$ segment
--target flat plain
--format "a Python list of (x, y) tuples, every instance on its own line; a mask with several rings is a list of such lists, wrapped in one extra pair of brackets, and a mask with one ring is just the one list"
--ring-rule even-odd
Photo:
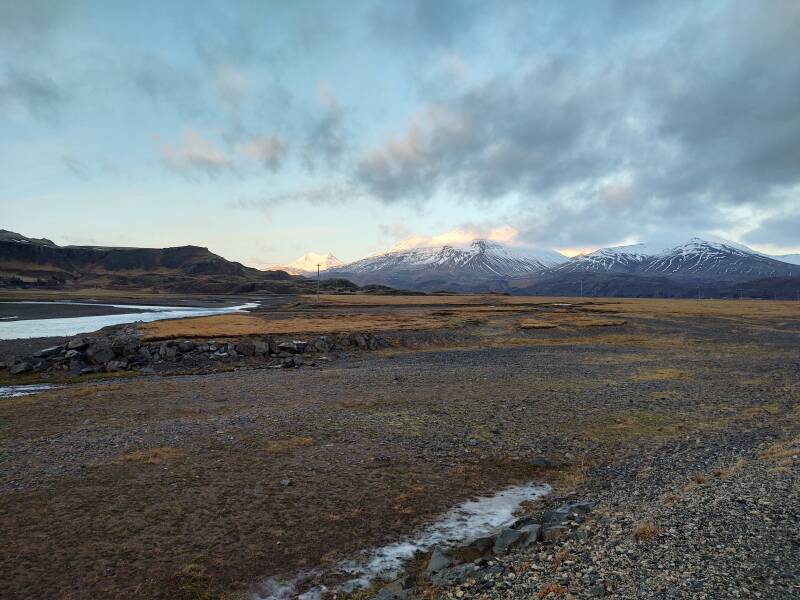
[[(332, 564), (408, 534), (468, 498), (532, 480), (553, 486), (552, 494), (530, 512), (570, 498), (596, 501), (597, 539), (573, 542), (586, 545), (578, 559), (552, 562), (557, 550), (508, 559), (509, 587), (428, 587), (429, 597), (545, 597), (597, 595), (597, 577), (587, 579), (580, 561), (606, 547), (634, 544), (636, 559), (619, 563), (611, 549), (592, 562), (608, 598), (715, 597), (713, 585), (760, 591), (764, 598), (797, 597), (797, 508), (781, 523), (770, 518), (770, 509), (721, 514), (758, 525), (746, 569), (737, 568), (737, 555), (705, 556), (730, 576), (700, 576), (686, 563), (663, 569), (686, 547), (719, 545), (719, 533), (680, 528), (697, 497), (705, 508), (734, 494), (745, 502), (792, 502), (798, 495), (800, 415), (800, 302), (639, 300), (479, 296), (343, 296), (299, 297), (250, 315), (229, 315), (157, 322), (141, 326), (144, 339), (218, 339), (265, 334), (378, 333), (389, 342), (382, 350), (333, 353), (313, 366), (291, 369), (248, 368), (215, 372), (123, 377), (75, 383), (35, 395), (0, 400), (0, 595), (4, 598), (240, 598), (258, 592), (264, 580)], [(653, 521), (655, 542), (642, 542), (636, 528)], [(700, 522), (713, 523), (715, 515), (694, 515)], [(771, 488), (769, 497), (746, 497)], [(542, 581), (532, 566), (542, 562)]]

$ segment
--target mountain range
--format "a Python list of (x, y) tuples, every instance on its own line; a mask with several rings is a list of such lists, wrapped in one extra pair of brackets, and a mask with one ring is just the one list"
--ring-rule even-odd
[[(263, 271), (228, 260), (202, 247), (186, 246), (167, 248), (141, 248), (82, 246), (60, 246), (47, 239), (30, 238), (14, 232), (0, 230), (0, 287), (13, 288), (145, 290), (159, 292), (221, 294), (259, 292), (279, 294), (313, 292), (316, 288), (307, 278), (294, 276), (282, 270)], [(328, 280), (322, 288), (328, 291), (356, 290), (358, 286), (346, 281)]]
[(699, 293), (715, 297), (742, 295), (746, 289), (750, 295), (769, 297), (788, 295), (795, 297), (794, 283), (780, 283), (785, 279), (792, 280), (800, 277), (799, 255), (769, 256), (732, 241), (714, 239), (693, 238), (685, 242), (665, 247), (645, 243), (604, 248), (570, 258), (552, 250), (532, 250), (502, 245), (496, 242), (478, 239), (464, 245), (449, 245), (395, 250), (324, 270), (323, 277), (346, 278), (361, 285), (378, 284), (419, 291), (488, 291), (533, 294), (577, 295), (582, 289), (586, 295), (651, 296), (695, 296)]

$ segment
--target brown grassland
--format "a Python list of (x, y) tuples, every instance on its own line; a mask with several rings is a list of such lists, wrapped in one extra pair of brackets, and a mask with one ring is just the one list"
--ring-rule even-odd
[[(795, 368), (800, 327), (800, 303), (766, 302), (527, 298), (499, 296), (341, 296), (301, 297), (281, 308), (236, 315), (156, 322), (141, 327), (148, 339), (330, 334), (349, 331), (380, 332), (393, 346), (382, 351), (334, 354), (321, 366), (78, 382), (33, 396), (0, 400), (0, 531), (0, 580), (3, 598), (233, 599), (258, 589), (260, 581), (358, 556), (361, 550), (399, 539), (463, 500), (521, 482), (545, 481), (561, 495), (601, 482), (607, 469), (631, 455), (655, 451), (663, 442), (750, 431), (773, 425), (796, 433), (758, 458), (781, 470), (798, 451), (800, 389)], [(687, 484), (664, 490), (663, 502), (678, 503), (711, 472), (686, 477)], [(658, 524), (644, 520), (631, 533), (644, 544), (658, 536)], [(740, 467), (732, 463), (715, 476), (724, 479)], [(546, 594), (561, 593), (555, 581)]]

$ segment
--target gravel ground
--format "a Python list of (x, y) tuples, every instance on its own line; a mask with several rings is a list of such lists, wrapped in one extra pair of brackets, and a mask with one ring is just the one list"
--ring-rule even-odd
[(655, 453), (634, 457), (589, 478), (591, 482), (602, 480), (602, 489), (587, 484), (574, 495), (598, 502), (588, 519), (573, 525), (567, 539), (487, 562), (463, 584), (440, 590), (444, 598), (475, 598), (519, 599), (535, 597), (679, 599), (760, 598), (779, 599), (800, 598), (800, 436), (769, 455), (775, 442), (757, 442), (784, 433), (770, 426), (745, 436), (730, 434), (709, 436), (698, 442), (664, 444)]
[[(790, 598), (797, 594), (797, 463), (790, 453), (775, 460), (758, 457), (776, 442), (797, 435), (800, 367), (795, 322), (784, 318), (758, 322), (708, 318), (640, 318), (618, 328), (518, 332), (500, 317), (462, 331), (405, 335), (410, 348), (335, 357), (323, 366), (85, 383), (0, 403), (0, 526), (8, 542), (0, 545), (0, 595), (4, 598), (231, 598), (229, 592), (245, 592), (263, 579), (331, 563), (407, 534), (469, 497), (536, 479), (554, 484), (553, 505), (569, 497), (599, 502), (583, 527), (589, 533), (500, 560), (488, 581), (440, 592), (457, 597), (535, 598), (547, 582), (564, 580), (564, 595), (606, 594), (620, 598), (735, 597), (727, 588), (740, 588), (740, 597)], [(660, 532), (650, 540), (634, 540), (632, 528), (649, 519)], [(559, 568), (550, 573), (551, 558), (566, 549)], [(555, 467), (540, 469), (543, 456)]]

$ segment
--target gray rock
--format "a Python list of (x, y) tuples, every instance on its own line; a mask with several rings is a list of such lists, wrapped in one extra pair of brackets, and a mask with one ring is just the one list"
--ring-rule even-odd
[(591, 587), (588, 591), (589, 596), (594, 597), (604, 597), (606, 594), (606, 589), (602, 584), (598, 584)]
[(33, 356), (37, 358), (45, 358), (50, 357), (57, 354), (62, 350), (62, 346), (53, 346), (37, 351)]
[(194, 351), (196, 348), (196, 344), (193, 342), (188, 340), (184, 340), (178, 343), (178, 347), (179, 351), (184, 353)]
[[(87, 367), (86, 363), (79, 357), (75, 357), (69, 361), (69, 371), (76, 374), (83, 374), (83, 372)], [(94, 370), (90, 372), (95, 372)]]
[(131, 356), (137, 353), (141, 344), (140, 339), (134, 335), (119, 335), (114, 338), (111, 343), (111, 347), (115, 354), (122, 356)]
[(121, 372), (126, 370), (128, 366), (127, 360), (116, 360), (110, 361), (106, 364), (105, 368), (107, 372), (111, 373), (116, 372)]
[(453, 564), (453, 557), (450, 552), (439, 547), (435, 547), (429, 561), (426, 569), (429, 574), (439, 572)]
[(280, 484), (284, 487), (288, 487), (292, 485), (293, 485), (293, 480), (288, 478), (280, 481)]
[(375, 596), (375, 600), (408, 600), (411, 596), (411, 590), (403, 589), (401, 584), (398, 580), (392, 582), (380, 589), (380, 591)]
[(312, 345), (315, 351), (324, 353), (330, 351), (330, 345), (326, 336), (318, 336), (313, 340)]
[(299, 340), (294, 340), (292, 343), (294, 344), (295, 348), (298, 353), (304, 353), (308, 347), (309, 343), (305, 341)]
[(297, 348), (293, 342), (287, 342), (282, 342), (277, 346), (277, 350), (279, 353), (282, 352), (292, 353), (293, 354), (297, 352)]
[(64, 357), (67, 359), (71, 359), (82, 356), (82, 352), (79, 351), (74, 349), (70, 349), (65, 353)]
[(566, 538), (569, 532), (569, 528), (559, 525), (551, 526), (545, 528), (542, 533), (542, 540), (546, 542), (554, 542), (562, 540)]
[(476, 569), (475, 565), (470, 563), (455, 566), (450, 568), (444, 569), (439, 572), (432, 575), (430, 579), (433, 584), (441, 586), (447, 586), (463, 582), (468, 577), (474, 575)]
[(99, 372), (99, 367), (84, 367), (78, 371), (80, 375), (85, 375), (97, 373)]
[(86, 351), (85, 355), (88, 363), (95, 365), (101, 365), (108, 362), (114, 358), (114, 352), (108, 339), (103, 338), (91, 345)]
[(88, 347), (90, 343), (90, 339), (83, 337), (77, 337), (70, 340), (67, 344), (68, 349), (82, 350)]
[(34, 367), (28, 362), (22, 361), (14, 364), (10, 367), (9, 372), (12, 375), (16, 375), (25, 373), (31, 371)]
[(516, 546), (520, 545), (527, 536), (527, 534), (523, 531), (510, 528), (505, 528), (497, 537), (493, 549), (495, 555), (503, 556)]
[(352, 343), (360, 349), (363, 350), (367, 349), (367, 344), (366, 340), (362, 334), (355, 333), (351, 335)]
[(520, 528), (519, 531), (526, 535), (522, 541), (520, 545), (524, 548), (530, 547), (540, 541), (542, 537), (542, 527), (538, 524), (529, 524)]
[(245, 356), (253, 356), (256, 352), (256, 346), (252, 340), (243, 340), (236, 345), (236, 352)]

